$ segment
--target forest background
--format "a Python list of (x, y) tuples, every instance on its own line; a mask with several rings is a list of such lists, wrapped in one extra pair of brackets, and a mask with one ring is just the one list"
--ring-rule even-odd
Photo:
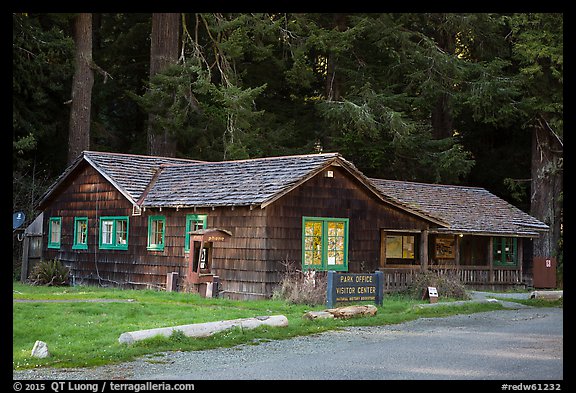
[(550, 225), (550, 234), (534, 242), (534, 255), (557, 257), (562, 267), (563, 165), (563, 13), (226, 13), (133, 13), (53, 14), (13, 13), (13, 211), (25, 211), (27, 224), (35, 218), (34, 204), (82, 149), (170, 156), (213, 161), (338, 151), (369, 177), (483, 187)]

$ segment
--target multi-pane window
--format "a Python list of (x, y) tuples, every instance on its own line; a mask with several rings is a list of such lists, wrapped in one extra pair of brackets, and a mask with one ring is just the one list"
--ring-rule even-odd
[(75, 249), (88, 249), (88, 242), (87, 244), (88, 237), (88, 217), (75, 217), (74, 222), (74, 240), (72, 248)]
[(493, 239), (493, 260), (495, 265), (504, 266), (517, 266), (517, 238), (495, 237)]
[(124, 216), (122, 217), (100, 217), (100, 248), (105, 249), (115, 249), (128, 250), (128, 217)]
[(328, 270), (348, 271), (348, 219), (325, 218), (309, 217), (303, 217), (302, 255), (302, 263), (303, 269)]
[(417, 259), (416, 258), (417, 253), (416, 246), (416, 236), (405, 234), (392, 234), (388, 233), (385, 237), (385, 248), (386, 264), (416, 264)]
[(386, 240), (386, 258), (414, 259), (414, 236), (392, 235), (387, 235)]
[(47, 248), (60, 248), (61, 242), (61, 229), (62, 217), (49, 217), (48, 239), (48, 243)]
[(338, 222), (334, 221), (329, 221), (327, 224), (328, 237), (327, 238), (328, 242), (327, 247), (328, 254), (327, 259), (328, 266), (333, 265), (343, 266), (345, 261), (345, 244), (346, 236), (345, 231), (346, 227), (346, 223), (341, 221)]
[(207, 228), (207, 215), (192, 214), (188, 214), (186, 217), (185, 241), (185, 250), (187, 253), (190, 249), (190, 232), (198, 230)]
[(149, 216), (148, 221), (148, 244), (147, 248), (150, 250), (160, 250), (160, 251), (164, 249), (166, 220), (164, 216)]

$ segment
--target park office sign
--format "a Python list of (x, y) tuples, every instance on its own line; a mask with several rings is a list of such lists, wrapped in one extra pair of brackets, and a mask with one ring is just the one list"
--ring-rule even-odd
[(382, 305), (383, 301), (383, 273), (378, 271), (372, 274), (368, 273), (361, 273), (357, 274), (351, 273), (337, 273), (334, 271), (328, 271), (327, 294), (327, 308), (333, 308), (337, 302), (374, 301), (376, 305)]

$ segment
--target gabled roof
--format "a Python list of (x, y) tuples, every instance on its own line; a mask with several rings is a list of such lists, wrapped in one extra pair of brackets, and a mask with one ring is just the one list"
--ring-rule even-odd
[(145, 207), (200, 207), (260, 205), (270, 203), (276, 196), (293, 188), (303, 180), (312, 176), (339, 157), (338, 153), (308, 155), (265, 158), (231, 161), (214, 162), (180, 165), (165, 165), (161, 166), (155, 182), (151, 186), (141, 204)]
[(379, 179), (370, 179), (381, 192), (399, 200), (412, 207), (441, 218), (449, 224), (449, 228), (438, 228), (438, 232), (481, 234), (492, 235), (505, 235), (531, 237), (548, 230), (548, 226), (545, 224), (483, 188), (432, 184)]
[(337, 153), (314, 154), (216, 162), (208, 162), (175, 158), (104, 152), (84, 151), (62, 174), (41, 198), (38, 207), (42, 208), (58, 188), (78, 168), (86, 164), (90, 165), (105, 178), (134, 205), (153, 208), (176, 207), (259, 206), (263, 208), (270, 204), (332, 165), (341, 167), (381, 201), (443, 227), (433, 230), (440, 233), (472, 233), (489, 235), (538, 236), (540, 232), (549, 230), (547, 225), (482, 188), (431, 184), (367, 178), (350, 162)]
[(49, 188), (40, 199), (38, 203), (39, 207), (43, 206), (52, 194), (76, 168), (86, 162), (90, 165), (104, 177), (113, 185), (131, 202), (135, 204), (152, 179), (159, 166), (163, 164), (171, 164), (194, 163), (201, 162), (193, 160), (164, 157), (93, 151), (83, 151), (66, 169)]
[(38, 205), (40, 209), (70, 174), (83, 163), (91, 165), (134, 205), (146, 208), (176, 207), (259, 206), (263, 208), (273, 202), (316, 175), (331, 165), (340, 166), (356, 179), (373, 195), (384, 202), (438, 225), (447, 225), (445, 221), (420, 209), (411, 207), (396, 199), (383, 194), (350, 162), (346, 160), (338, 153), (300, 155), (217, 162), (207, 162), (173, 158), (103, 152), (85, 151), (71, 164), (43, 196)]
[(204, 207), (227, 206), (259, 206), (263, 208), (330, 166), (334, 164), (345, 169), (380, 200), (440, 225), (447, 225), (443, 221), (418, 209), (413, 209), (400, 202), (381, 194), (368, 179), (350, 162), (346, 160), (338, 153), (300, 155), (217, 162), (204, 162), (195, 164), (169, 165), (162, 165), (155, 179), (141, 202), (142, 207)]

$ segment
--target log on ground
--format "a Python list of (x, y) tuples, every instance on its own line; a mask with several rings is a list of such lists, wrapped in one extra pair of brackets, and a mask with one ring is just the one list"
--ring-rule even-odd
[(149, 329), (122, 333), (118, 339), (119, 343), (123, 343), (130, 344), (137, 341), (160, 335), (168, 337), (172, 335), (175, 331), (181, 331), (186, 337), (206, 337), (218, 332), (236, 327), (244, 329), (252, 329), (263, 325), (275, 327), (283, 327), (288, 326), (288, 319), (283, 315), (276, 315), (274, 316), (265, 316), (212, 322), (184, 325), (170, 327)]
[(323, 311), (315, 312), (311, 311), (306, 313), (303, 317), (308, 319), (335, 318), (340, 318), (344, 319), (348, 318), (364, 316), (374, 316), (377, 312), (377, 307), (373, 305), (351, 305), (353, 306), (348, 306), (330, 309), (327, 309)]

